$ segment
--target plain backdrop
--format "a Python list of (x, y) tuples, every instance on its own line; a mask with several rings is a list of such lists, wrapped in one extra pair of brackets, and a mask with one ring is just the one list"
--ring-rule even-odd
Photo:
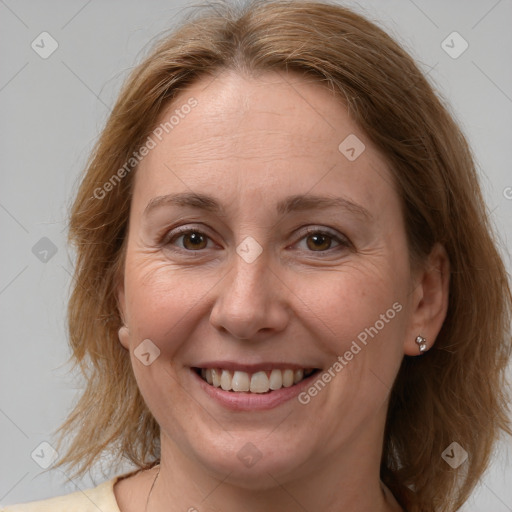
[[(97, 471), (92, 479), (72, 480), (61, 470), (45, 472), (41, 467), (51, 447), (54, 433), (80, 392), (80, 382), (69, 374), (65, 313), (72, 269), (72, 255), (66, 247), (66, 217), (79, 174), (113, 104), (123, 80), (157, 35), (175, 24), (187, 1), (82, 0), (55, 1), (0, 0), (0, 228), (1, 240), (0, 263), (1, 380), (0, 391), (0, 503), (4, 505), (48, 497), (90, 487), (114, 475)], [(508, 0), (386, 0), (342, 1), (381, 25), (410, 52), (446, 101), (472, 145), (482, 176), (484, 192), (502, 243), (503, 253), (509, 269), (512, 234), (512, 106), (512, 2)], [(512, 512), (512, 451), (510, 438), (499, 445), (493, 465), (467, 505), (462, 510), (474, 512)], [(455, 48), (461, 49), (467, 41), (468, 49), (456, 58), (445, 51), (442, 42), (456, 30)], [(50, 56), (43, 55), (58, 45)]]

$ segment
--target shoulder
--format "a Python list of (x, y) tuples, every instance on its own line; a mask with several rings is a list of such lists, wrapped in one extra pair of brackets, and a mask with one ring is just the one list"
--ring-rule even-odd
[(113, 488), (116, 481), (123, 477), (118, 476), (91, 489), (73, 492), (73, 493), (44, 500), (9, 506), (0, 509), (0, 512), (98, 512), (99, 509), (103, 512), (120, 512), (119, 508), (117, 504)]

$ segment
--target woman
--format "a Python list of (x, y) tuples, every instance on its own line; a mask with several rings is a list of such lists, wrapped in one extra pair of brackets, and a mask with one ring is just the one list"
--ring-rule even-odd
[(128, 79), (92, 156), (72, 210), (70, 238), (77, 248), (76, 280), (69, 308), (70, 337), (75, 359), (87, 378), (87, 389), (60, 432), (74, 439), (60, 463), (85, 474), (105, 451), (129, 459), (139, 468), (84, 493), (4, 509), (8, 511), (101, 510), (105, 512), (209, 510), (436, 511), (456, 511), (466, 500), (488, 464), (492, 448), (501, 430), (511, 435), (504, 374), (510, 355), (510, 290), (483, 203), (472, 157), (465, 138), (411, 58), (383, 30), (347, 9), (328, 3), (275, 0), (251, 3), (242, 8), (211, 6), (164, 39)]

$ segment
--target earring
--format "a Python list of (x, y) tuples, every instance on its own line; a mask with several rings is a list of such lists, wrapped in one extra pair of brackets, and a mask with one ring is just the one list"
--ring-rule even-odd
[(420, 354), (426, 351), (427, 349), (426, 338), (420, 335), (418, 335), (415, 340), (419, 347)]

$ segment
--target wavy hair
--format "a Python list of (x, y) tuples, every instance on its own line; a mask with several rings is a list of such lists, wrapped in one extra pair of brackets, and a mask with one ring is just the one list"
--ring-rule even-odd
[[(254, 76), (266, 71), (299, 72), (335, 92), (358, 124), (387, 160), (401, 199), (412, 263), (424, 261), (435, 243), (445, 246), (451, 265), (449, 305), (446, 319), (433, 347), (422, 357), (404, 357), (390, 397), (381, 464), (381, 477), (408, 512), (453, 512), (465, 502), (490, 462), (494, 443), (502, 432), (512, 435), (508, 406), (509, 392), (505, 376), (512, 349), (510, 327), (512, 300), (508, 278), (481, 192), (474, 158), (464, 135), (440, 95), (436, 93), (411, 56), (381, 28), (355, 12), (334, 3), (304, 0), (253, 1), (236, 6), (221, 2), (201, 7), (164, 37), (129, 75), (89, 160), (71, 211), (69, 239), (76, 251), (76, 267), (68, 313), (69, 334), (73, 360), (85, 377), (86, 387), (59, 432), (59, 446), (71, 439), (58, 465), (70, 466), (78, 476), (91, 469), (104, 452), (128, 459), (142, 469), (159, 460), (159, 428), (139, 392), (127, 353), (120, 345), (117, 332), (122, 323), (115, 293), (123, 270), (125, 243), (136, 161), (100, 199), (97, 193), (144, 143), (162, 113), (178, 93), (197, 80), (227, 70)], [(468, 461), (458, 469), (452, 469), (440, 455), (455, 440), (469, 453)]]

